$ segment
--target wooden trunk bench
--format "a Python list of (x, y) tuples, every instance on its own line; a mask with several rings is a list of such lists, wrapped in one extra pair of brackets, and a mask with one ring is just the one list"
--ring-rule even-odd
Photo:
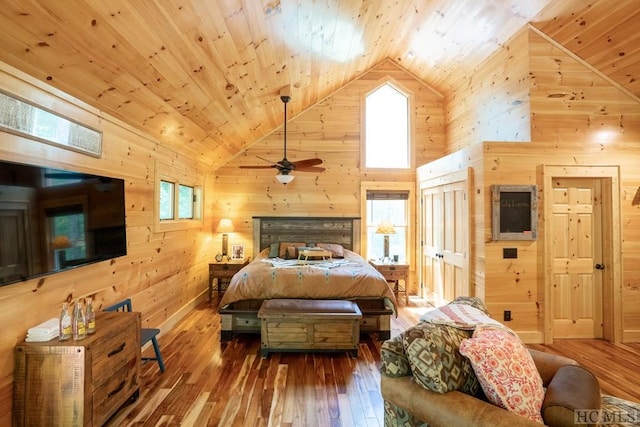
[(264, 301), (258, 313), (258, 317), (261, 321), (261, 349), (262, 357), (267, 357), (269, 352), (318, 351), (348, 351), (357, 357), (360, 331), (360, 321), (362, 315), (357, 304), (346, 300), (314, 300), (292, 299), (274, 299)]

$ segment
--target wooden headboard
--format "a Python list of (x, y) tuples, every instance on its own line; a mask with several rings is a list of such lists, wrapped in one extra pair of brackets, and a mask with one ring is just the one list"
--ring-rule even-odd
[(254, 259), (264, 249), (269, 247), (271, 243), (278, 242), (337, 243), (355, 252), (360, 254), (360, 218), (350, 217), (253, 217), (253, 237)]

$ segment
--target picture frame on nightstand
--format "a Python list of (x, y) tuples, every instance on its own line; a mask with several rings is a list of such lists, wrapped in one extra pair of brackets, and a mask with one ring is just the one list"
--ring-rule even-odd
[(231, 260), (243, 260), (245, 257), (245, 246), (241, 244), (233, 244), (231, 248)]

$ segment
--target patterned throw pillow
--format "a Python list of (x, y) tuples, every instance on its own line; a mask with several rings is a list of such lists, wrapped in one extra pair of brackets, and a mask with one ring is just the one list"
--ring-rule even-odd
[(459, 390), (471, 395), (476, 395), (480, 387), (469, 360), (461, 355), (458, 350), (460, 343), (471, 336), (471, 331), (465, 331), (446, 325), (423, 322), (405, 331), (403, 335), (403, 341), (405, 350), (413, 376), (416, 382), (427, 389), (440, 393), (444, 393), (454, 390)]
[(408, 361), (404, 353), (403, 338), (402, 334), (401, 334), (383, 342), (381, 348), (381, 372), (385, 375), (391, 377), (399, 377), (409, 375), (411, 371)]
[(542, 380), (529, 351), (524, 346), (516, 335), (506, 329), (499, 328), (477, 327), (472, 338), (464, 340), (460, 346), (460, 353), (469, 358), (483, 391), (489, 401), (501, 407), (538, 422), (542, 423), (541, 410), (544, 394)]

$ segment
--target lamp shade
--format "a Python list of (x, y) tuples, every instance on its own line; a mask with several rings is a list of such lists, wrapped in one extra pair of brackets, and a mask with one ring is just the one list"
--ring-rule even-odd
[(231, 219), (225, 218), (224, 218), (220, 220), (216, 229), (216, 232), (223, 233), (229, 233), (234, 231), (234, 227), (232, 222)]
[(378, 234), (383, 234), (387, 235), (392, 234), (396, 234), (396, 231), (393, 225), (389, 220), (385, 220), (380, 223), (377, 228), (375, 233)]
[(291, 182), (292, 182), (295, 177), (295, 176), (287, 174), (281, 174), (281, 173), (276, 175), (276, 179), (281, 183), (285, 185)]

